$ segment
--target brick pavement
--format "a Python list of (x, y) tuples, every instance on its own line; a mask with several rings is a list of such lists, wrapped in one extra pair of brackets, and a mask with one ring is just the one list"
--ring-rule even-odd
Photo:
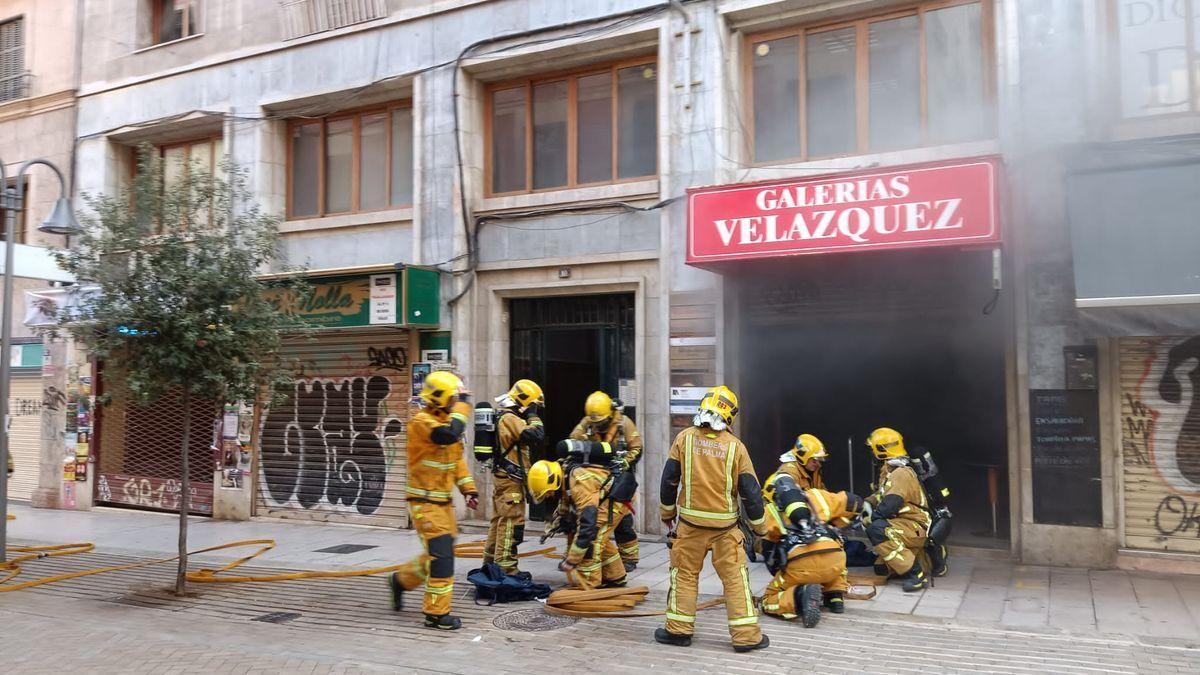
[[(1190, 640), (965, 624), (960, 621), (862, 611), (854, 602), (845, 616), (824, 618), (814, 630), (764, 617), (764, 629), (772, 637), (772, 648), (746, 656), (730, 652), (721, 610), (700, 613), (696, 642), (688, 649), (658, 647), (650, 637), (658, 618), (585, 620), (555, 631), (531, 633), (502, 630), (492, 625), (497, 616), (534, 605), (477, 607), (460, 585), (453, 604), (467, 626), (458, 633), (443, 633), (421, 628), (417, 595), (410, 596), (411, 608), (397, 615), (389, 610), (382, 579), (367, 577), (257, 584), (193, 585), (195, 596), (178, 600), (165, 592), (172, 578), (170, 565), (90, 577), (0, 596), (0, 661), (13, 673), (97, 672), (102, 673), (250, 673), (452, 672), (527, 673), (530, 669), (613, 672), (663, 670), (779, 673), (818, 670), (825, 672), (1200, 672), (1200, 637)], [(30, 562), (29, 577), (131, 560), (127, 555), (93, 554)], [(301, 615), (283, 626), (252, 619), (277, 610)], [(648, 607), (662, 606), (663, 593), (651, 594)]]

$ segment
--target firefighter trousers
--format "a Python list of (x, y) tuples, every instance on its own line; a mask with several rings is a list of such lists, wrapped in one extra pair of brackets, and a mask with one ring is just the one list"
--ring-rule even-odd
[(618, 521), (614, 533), (614, 539), (623, 562), (635, 566), (639, 561), (639, 543), (634, 524), (633, 505), (632, 499), (628, 504), (623, 507), (624, 514)]
[(518, 570), (517, 546), (523, 541), (525, 520), (525, 506), (524, 487), (521, 482), (506, 475), (496, 475), (494, 479), (490, 526), (484, 552), (484, 562), (494, 562), (508, 574), (515, 574)]
[(622, 584), (625, 580), (626, 574), (622, 559), (614, 539), (615, 526), (628, 512), (622, 505), (614, 504), (611, 519), (608, 508), (603, 505), (598, 510), (597, 524), (598, 530), (596, 538), (588, 552), (572, 574), (568, 574), (568, 582), (571, 586), (588, 590), (599, 588), (603, 584)]
[(847, 580), (846, 556), (842, 549), (803, 554), (789, 560), (785, 568), (777, 573), (765, 589), (762, 599), (762, 608), (764, 613), (789, 620), (798, 617), (793, 591), (798, 586), (810, 584), (820, 584), (824, 592), (846, 592), (849, 587)]
[(699, 576), (707, 556), (711, 552), (713, 566), (723, 585), (728, 626), (734, 646), (748, 646), (758, 644), (762, 637), (749, 580), (747, 557), (743, 544), (745, 537), (736, 525), (725, 529), (703, 528), (680, 521), (670, 552), (670, 586), (666, 616), (666, 629), (673, 634), (690, 635), (694, 632)]
[(454, 576), (454, 537), (458, 534), (453, 504), (440, 504), (425, 502), (409, 501), (409, 508), (412, 520), (424, 548), (424, 552), (407, 563), (396, 575), (405, 590), (414, 590), (424, 582), (425, 588), (423, 611), (429, 615), (440, 616), (450, 613)]
[(923, 555), (927, 534), (927, 527), (922, 523), (907, 519), (874, 519), (867, 529), (867, 535), (877, 556), (895, 575), (906, 575), (919, 555)]

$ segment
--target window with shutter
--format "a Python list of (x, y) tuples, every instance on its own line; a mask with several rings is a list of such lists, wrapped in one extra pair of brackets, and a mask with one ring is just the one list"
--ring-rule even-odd
[(16, 18), (0, 24), (0, 101), (8, 101), (25, 97), (27, 78), (24, 63), (24, 41), (23, 18)]

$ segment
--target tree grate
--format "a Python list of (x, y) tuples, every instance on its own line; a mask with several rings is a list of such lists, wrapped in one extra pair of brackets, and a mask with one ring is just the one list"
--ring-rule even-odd
[(494, 626), (501, 629), (522, 632), (540, 632), (560, 629), (573, 625), (577, 620), (572, 617), (548, 614), (542, 607), (527, 609), (509, 612), (496, 617), (493, 622)]

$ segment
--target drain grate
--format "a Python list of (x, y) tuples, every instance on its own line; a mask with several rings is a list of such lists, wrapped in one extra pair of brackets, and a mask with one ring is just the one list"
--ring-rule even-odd
[(252, 621), (263, 622), (277, 624), (284, 624), (292, 621), (302, 616), (300, 613), (290, 612), (273, 612), (253, 618)]
[(523, 632), (540, 632), (554, 630), (567, 627), (576, 623), (576, 619), (572, 617), (553, 615), (546, 612), (539, 606), (538, 608), (513, 611), (500, 615), (494, 619), (493, 625), (499, 629)]
[(314, 551), (321, 553), (348, 554), (359, 552), (379, 547), (375, 545), (349, 544), (342, 544), (321, 549)]

